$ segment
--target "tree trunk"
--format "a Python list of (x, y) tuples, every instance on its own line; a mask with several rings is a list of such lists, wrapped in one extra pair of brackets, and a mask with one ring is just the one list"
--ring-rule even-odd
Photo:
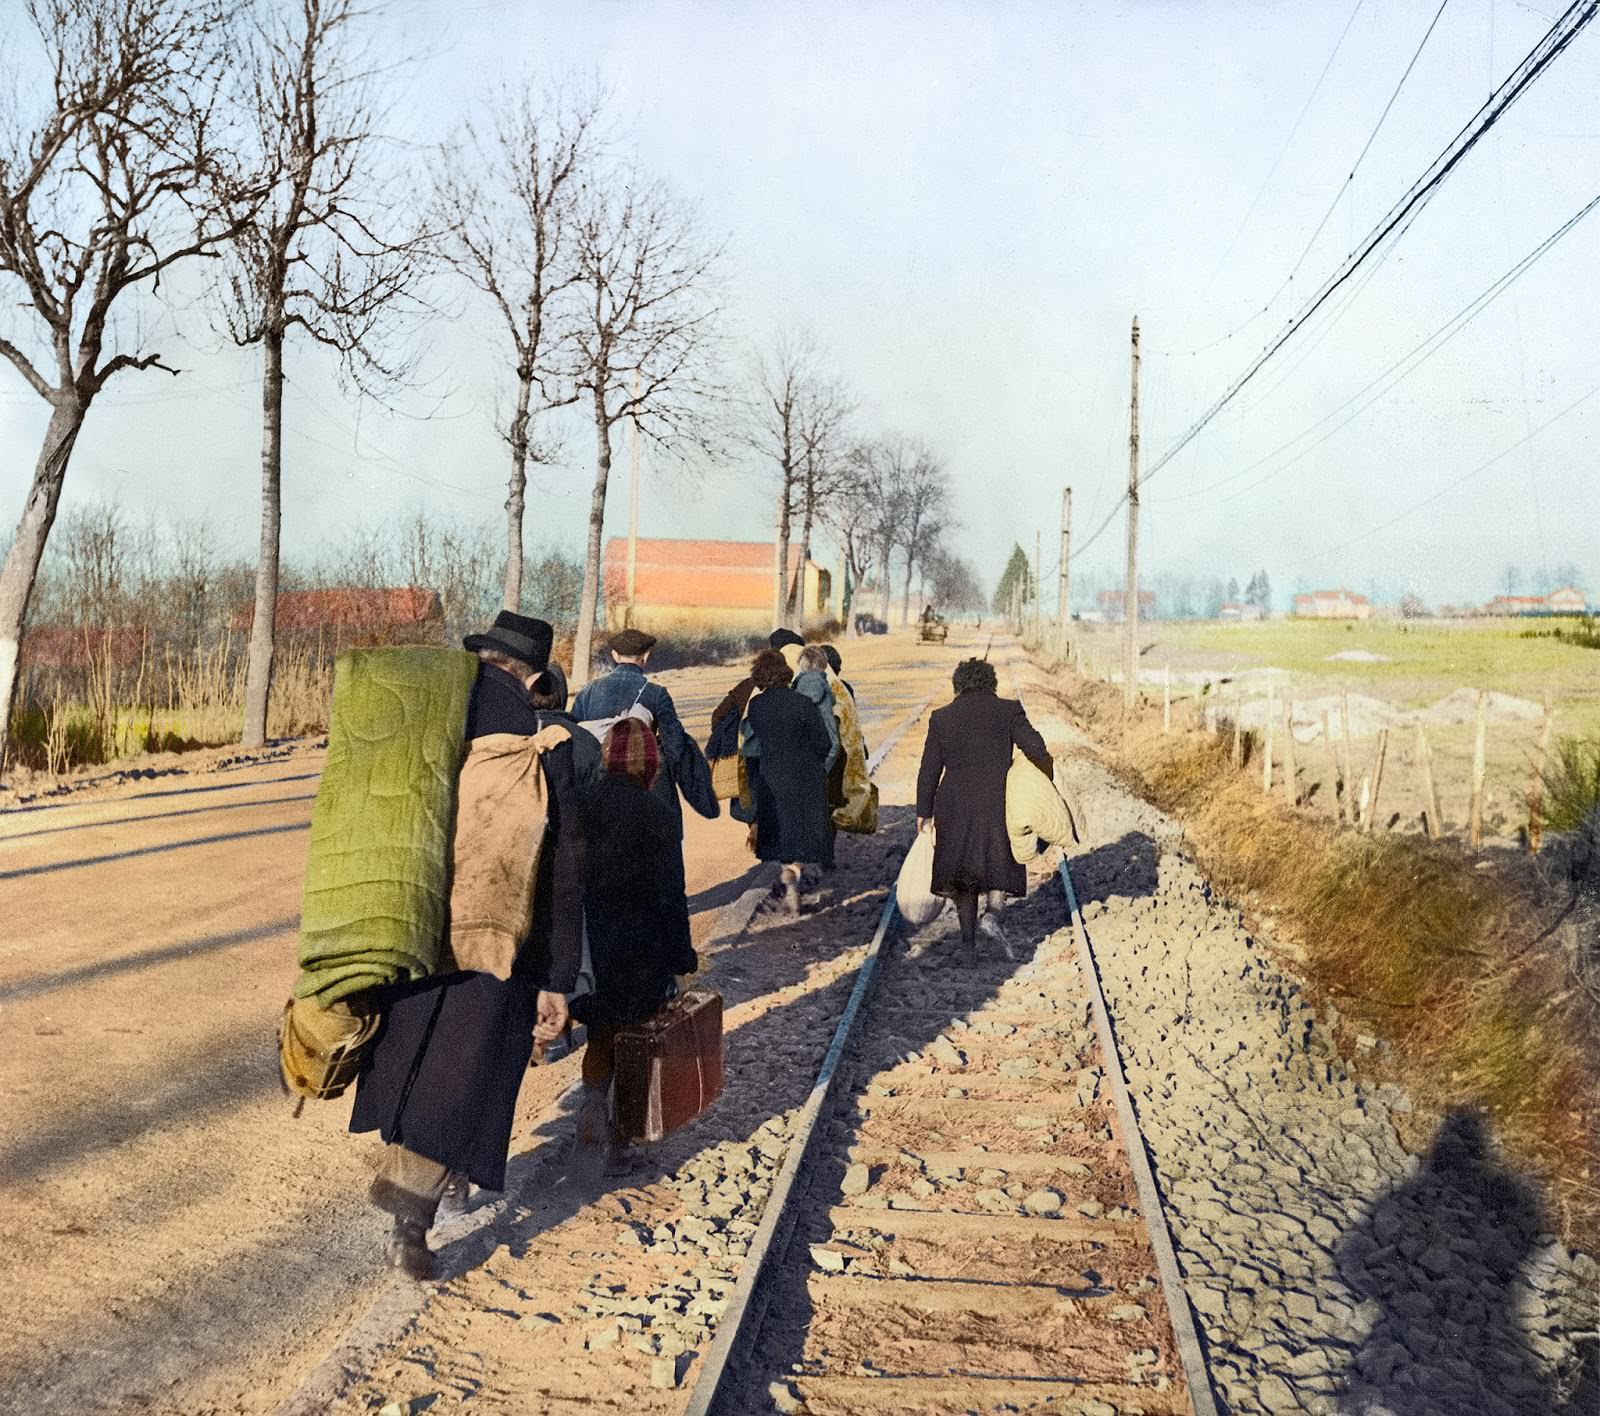
[(911, 621), (910, 606), (913, 584), (914, 553), (908, 547), (907, 552), (906, 576), (903, 594), (902, 613), (902, 625), (909, 625)]
[(797, 578), (797, 584), (791, 591), (791, 602), (798, 612), (798, 628), (803, 626), (810, 607), (805, 603), (807, 568), (811, 555), (811, 542), (814, 520), (814, 496), (808, 480), (805, 509), (803, 515)]
[(881, 595), (882, 605), (880, 617), (887, 628), (891, 609), (891, 563), (893, 543), (892, 539), (885, 539), (879, 561), (882, 570), (883, 582)]
[(594, 412), (597, 440), (597, 470), (591, 498), (583, 578), (575, 639), (572, 684), (574, 693), (589, 681), (593, 648), (593, 633), (599, 597), (604, 511), (611, 464), (610, 424), (606, 414), (605, 390), (602, 386), (594, 396)]
[(56, 403), (45, 434), (29, 491), (11, 546), (0, 568), (0, 768), (5, 765), (19, 679), (20, 649), (39, 568), (56, 512), (68, 463), (88, 408), (73, 397)]
[(778, 582), (780, 614), (779, 622), (774, 628), (784, 627), (790, 623), (792, 600), (789, 572), (789, 554), (792, 526), (791, 494), (792, 490), (792, 472), (786, 465), (782, 471), (782, 482), (780, 490), (778, 520)]
[(245, 691), (244, 718), (241, 746), (256, 749), (266, 743), (268, 712), (274, 664), (276, 603), (278, 593), (281, 520), (281, 446), (283, 370), (283, 330), (271, 329), (263, 339), (261, 486), (262, 490), (260, 542)]
[(512, 467), (506, 503), (506, 557), (502, 608), (515, 613), (521, 613), (524, 566), (523, 522), (524, 518), (529, 414), (532, 378), (520, 370), (517, 402), (509, 432), (512, 451)]

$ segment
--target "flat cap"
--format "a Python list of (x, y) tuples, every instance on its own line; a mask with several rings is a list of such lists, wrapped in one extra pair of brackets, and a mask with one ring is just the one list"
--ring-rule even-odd
[(641, 655), (647, 652), (657, 644), (657, 638), (636, 628), (630, 627), (621, 630), (609, 637), (608, 646), (615, 653), (630, 657)]

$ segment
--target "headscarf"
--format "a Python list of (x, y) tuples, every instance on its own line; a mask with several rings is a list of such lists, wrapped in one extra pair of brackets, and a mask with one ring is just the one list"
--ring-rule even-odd
[(616, 722), (606, 734), (603, 743), (603, 771), (608, 775), (625, 777), (646, 788), (652, 787), (661, 766), (655, 735), (646, 724), (635, 717), (625, 716)]

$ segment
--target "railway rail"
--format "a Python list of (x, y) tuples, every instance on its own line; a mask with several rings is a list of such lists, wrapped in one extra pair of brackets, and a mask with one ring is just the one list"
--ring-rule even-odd
[(1090, 1416), (1215, 1416), (1215, 1401), (1117, 1051), (1068, 866), (1059, 868), (1070, 920), (1062, 929), (1053, 892), (1036, 891), (1006, 917), (1015, 939), (1045, 937), (1023, 963), (988, 958), (976, 966), (950, 948), (895, 936), (892, 892), (793, 1137), (736, 1287), (689, 1400), (688, 1416), (777, 1411), (832, 1413), (1050, 1410)]

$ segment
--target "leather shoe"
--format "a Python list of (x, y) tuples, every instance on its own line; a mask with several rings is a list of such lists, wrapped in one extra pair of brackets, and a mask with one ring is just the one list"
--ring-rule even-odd
[(434, 1253), (427, 1247), (426, 1228), (414, 1221), (396, 1218), (388, 1246), (388, 1259), (391, 1267), (398, 1269), (419, 1282), (432, 1280), (435, 1275)]

